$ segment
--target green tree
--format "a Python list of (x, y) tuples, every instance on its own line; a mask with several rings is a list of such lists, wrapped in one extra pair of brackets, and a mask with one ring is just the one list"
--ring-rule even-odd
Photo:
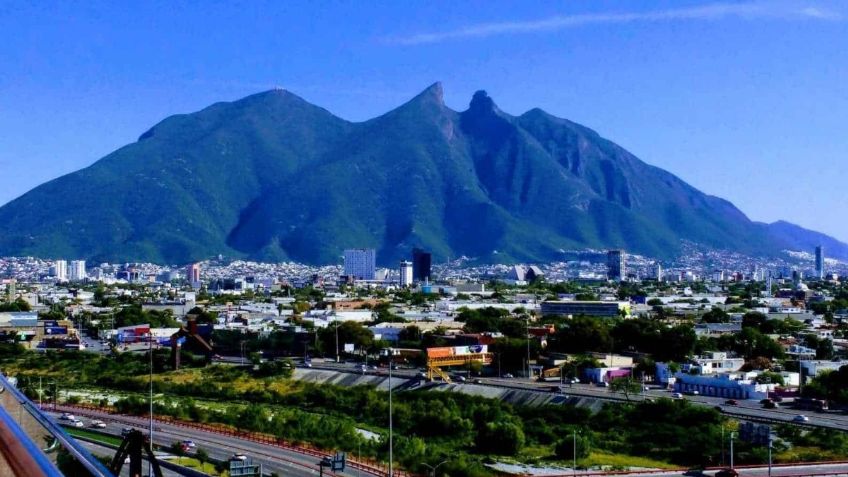
[(170, 453), (178, 457), (178, 461), (181, 465), (181, 459), (184, 454), (185, 456), (185, 451), (182, 443), (178, 441), (174, 441), (168, 449)]
[(199, 462), (202, 470), (203, 466), (204, 468), (205, 463), (209, 461), (209, 457), (207, 452), (205, 450), (201, 448), (197, 448), (197, 449), (194, 456)]
[(613, 379), (610, 385), (610, 391), (617, 392), (624, 394), (626, 399), (629, 400), (631, 394), (638, 394), (641, 390), (641, 384), (630, 376)]
[[(578, 432), (576, 436), (572, 434), (562, 439), (556, 444), (555, 451), (556, 456), (560, 459), (570, 461), (576, 457), (577, 460), (583, 459), (589, 456), (591, 449), (590, 440), (584, 433)], [(575, 439), (576, 441), (576, 455), (575, 452)]]
[(500, 455), (514, 455), (518, 454), (525, 444), (525, 435), (520, 425), (512, 422), (491, 422), (485, 424), (478, 434), (476, 441), (476, 445), (481, 451)]
[(704, 314), (701, 318), (702, 322), (707, 323), (726, 323), (730, 322), (730, 316), (724, 311), (718, 307), (714, 307), (708, 312)]

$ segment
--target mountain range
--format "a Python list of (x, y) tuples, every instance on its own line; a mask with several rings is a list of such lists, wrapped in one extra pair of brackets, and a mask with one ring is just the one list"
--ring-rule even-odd
[(752, 221), (730, 202), (701, 192), (671, 173), (648, 164), (588, 128), (536, 108), (516, 117), (501, 111), (484, 91), (475, 92), (466, 111), (457, 112), (444, 105), (442, 86), (437, 82), (403, 105), (377, 118), (351, 123), (280, 88), (230, 102), (216, 103), (196, 113), (170, 116), (141, 135), (137, 141), (119, 149), (86, 168), (45, 183), (0, 208), (0, 255), (85, 258), (90, 261), (184, 263), (220, 254), (267, 261), (291, 260), (315, 264), (338, 263), (344, 248), (365, 247), (378, 249), (378, 263), (394, 264), (416, 246), (432, 251), (437, 261), (465, 255), (486, 262), (536, 262), (554, 260), (566, 249), (613, 247), (663, 259), (674, 258), (685, 240), (706, 248), (728, 250), (755, 256), (774, 256), (786, 249), (809, 251), (823, 243), (829, 256), (848, 259), (848, 244), (785, 222), (766, 224)]

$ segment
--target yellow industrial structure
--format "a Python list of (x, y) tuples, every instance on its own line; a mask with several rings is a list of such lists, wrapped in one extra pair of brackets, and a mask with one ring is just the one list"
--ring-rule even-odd
[(450, 376), (441, 368), (447, 368), (453, 366), (466, 366), (472, 363), (480, 363), (484, 365), (491, 364), (493, 355), (492, 353), (487, 352), (487, 346), (483, 345), (474, 345), (472, 346), (446, 347), (432, 348), (427, 348), (427, 379), (432, 380), (435, 375), (440, 377), (444, 382), (448, 383), (452, 382)]

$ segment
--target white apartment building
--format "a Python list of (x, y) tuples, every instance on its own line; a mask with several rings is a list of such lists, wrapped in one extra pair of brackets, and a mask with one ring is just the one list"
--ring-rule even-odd
[(54, 271), (53, 275), (55, 276), (58, 281), (65, 281), (68, 279), (67, 268), (67, 262), (64, 260), (58, 260), (54, 262)]
[(87, 278), (86, 269), (86, 262), (83, 260), (75, 260), (70, 262), (70, 268), (68, 272), (68, 277), (70, 281), (82, 281)]
[(413, 285), (413, 266), (412, 262), (406, 261), (401, 261), (399, 269), (400, 275), (399, 282), (401, 287), (407, 287)]

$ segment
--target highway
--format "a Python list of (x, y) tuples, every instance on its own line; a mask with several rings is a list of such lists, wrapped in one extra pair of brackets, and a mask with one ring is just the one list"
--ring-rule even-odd
[[(191, 428), (178, 426), (156, 421), (154, 425), (153, 441), (157, 446), (168, 447), (176, 441), (191, 440), (200, 448), (204, 449), (213, 460), (228, 460), (235, 453), (243, 453), (256, 463), (262, 463), (264, 473), (276, 472), (280, 475), (300, 477), (309, 477), (319, 475), (318, 465), (319, 457), (308, 455), (276, 446), (252, 441), (233, 436), (222, 435)], [(124, 427), (134, 427), (146, 433), (150, 422), (143, 418), (111, 414), (100, 412), (59, 406), (58, 411), (64, 410), (70, 412), (88, 424), (92, 418), (103, 420), (108, 426), (100, 431), (119, 436)], [(348, 467), (344, 473), (335, 473), (338, 476), (378, 475), (364, 470), (360, 474), (358, 470)], [(46, 412), (57, 420), (60, 413)]]
[[(809, 427), (822, 427), (848, 431), (848, 414), (840, 411), (819, 412), (795, 410), (789, 405), (775, 409), (766, 409), (756, 400), (738, 400), (738, 405), (725, 405), (726, 398), (684, 395), (683, 399), (695, 404), (713, 407), (720, 407), (723, 414), (743, 419), (776, 423), (792, 423)], [(540, 382), (528, 380), (524, 378), (479, 378), (480, 384), (465, 383), (461, 386), (492, 386), (533, 391), (550, 394), (552, 386), (559, 386), (559, 381)], [(597, 398), (596, 399), (621, 402), (628, 400), (622, 393), (611, 392), (609, 388), (588, 384), (563, 384), (563, 389), (566, 396)], [(359, 364), (312, 360), (312, 368), (357, 374), (362, 374)], [(630, 401), (640, 401), (645, 399), (672, 398), (672, 392), (652, 385), (647, 392), (629, 396)], [(419, 369), (399, 369), (392, 372), (394, 376), (406, 379), (418, 379)], [(369, 374), (378, 373), (382, 376), (387, 376), (389, 369), (379, 368), (375, 371), (370, 369)], [(809, 421), (801, 423), (792, 421), (800, 414), (807, 416)]]
[[(86, 441), (80, 440), (78, 441), (95, 456), (102, 456), (111, 458), (115, 455), (116, 450), (106, 446)], [(161, 467), (163, 477), (181, 477), (181, 474), (175, 472)], [(129, 465), (125, 464), (121, 470), (120, 477), (129, 477)], [(143, 471), (146, 472), (147, 466), (147, 461), (145, 458), (143, 466)]]

